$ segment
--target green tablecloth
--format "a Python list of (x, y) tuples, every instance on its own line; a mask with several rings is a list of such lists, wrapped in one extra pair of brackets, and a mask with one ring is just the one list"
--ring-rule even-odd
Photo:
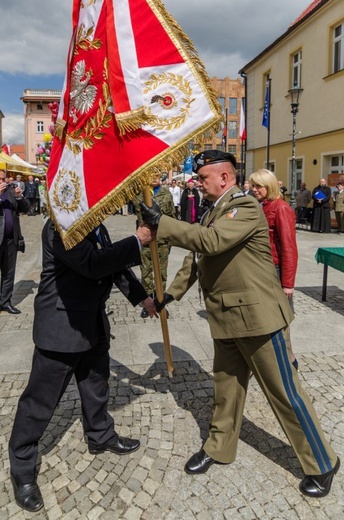
[(325, 265), (329, 266), (338, 270), (344, 272), (344, 247), (327, 247), (325, 248), (319, 248), (316, 253), (315, 256), (317, 263), (321, 263)]

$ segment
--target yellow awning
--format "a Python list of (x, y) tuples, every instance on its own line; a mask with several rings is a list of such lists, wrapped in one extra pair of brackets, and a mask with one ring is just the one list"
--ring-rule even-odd
[(4, 152), (0, 152), (0, 169), (2, 169), (8, 172), (18, 173), (22, 173), (26, 174), (31, 173), (32, 175), (32, 170), (30, 170), (24, 166), (20, 162), (8, 155)]

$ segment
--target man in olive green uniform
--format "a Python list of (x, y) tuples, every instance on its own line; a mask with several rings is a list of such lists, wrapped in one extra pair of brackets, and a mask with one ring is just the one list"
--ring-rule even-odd
[[(169, 190), (162, 187), (160, 177), (156, 176), (151, 183), (152, 198), (156, 201), (160, 208), (162, 213), (175, 218), (175, 210), (172, 196)], [(151, 254), (149, 244), (148, 247), (143, 246), (141, 250), (141, 257), (142, 263), (140, 267), (141, 271), (141, 283), (148, 294), (153, 296), (155, 292), (155, 286), (153, 276), (153, 271)], [(166, 290), (168, 259), (170, 250), (170, 246), (167, 239), (162, 239), (157, 242), (159, 260), (163, 287), (164, 292)], [(139, 203), (143, 200), (143, 195), (142, 193), (133, 200), (137, 217), (137, 225), (140, 225), (142, 221), (141, 210)], [(148, 318), (148, 312), (144, 307), (141, 312), (141, 318)]]
[(337, 232), (343, 235), (344, 231), (344, 182), (342, 181), (341, 181), (336, 184), (337, 191), (334, 192), (333, 197), (335, 205), (334, 207), (337, 224)]
[(198, 173), (200, 188), (205, 198), (214, 203), (199, 224), (191, 224), (181, 221), (173, 221), (159, 212), (159, 208), (153, 204), (152, 208), (142, 205), (143, 221), (157, 228), (157, 240), (168, 239), (171, 245), (181, 247), (191, 251), (164, 296), (163, 302), (155, 302), (158, 312), (172, 299), (179, 300), (198, 278), (202, 289), (214, 344), (214, 410), (208, 438), (201, 449), (186, 462), (185, 471), (191, 474), (204, 473), (214, 462), (230, 463), (235, 460), (250, 372), (254, 374), (306, 473), (299, 487), (303, 494), (318, 498), (327, 495), (340, 464), (339, 459), (325, 438), (310, 399), (301, 386), (297, 371), (292, 364), (286, 332), (293, 317), (288, 301), (281, 288), (271, 257), (267, 222), (257, 200), (242, 193), (235, 185), (235, 158), (230, 154), (211, 149), (196, 155), (194, 161), (194, 172)]

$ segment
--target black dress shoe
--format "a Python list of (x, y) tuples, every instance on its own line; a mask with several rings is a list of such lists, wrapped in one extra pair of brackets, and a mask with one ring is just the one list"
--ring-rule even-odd
[(106, 451), (110, 451), (118, 455), (123, 455), (131, 453), (137, 450), (140, 446), (140, 441), (138, 440), (122, 437), (118, 436), (117, 440), (109, 442), (103, 445), (99, 445), (89, 444), (89, 452), (92, 454), (100, 454)]
[(338, 458), (336, 463), (333, 469), (325, 474), (312, 476), (307, 474), (302, 480), (299, 486), (300, 491), (305, 495), (316, 498), (321, 498), (327, 496), (331, 488), (332, 482), (334, 475), (338, 472), (340, 465), (340, 459)]
[(0, 311), (4, 311), (9, 313), (12, 314), (20, 314), (21, 312), (20, 310), (11, 305), (5, 305), (7, 306), (2, 306), (0, 307)]
[(22, 508), (30, 512), (35, 512), (43, 508), (44, 504), (40, 490), (36, 482), (34, 482), (27, 484), (22, 484), (11, 474), (11, 480), (13, 487), (15, 499), (16, 503)]
[(187, 462), (184, 468), (185, 472), (189, 474), (201, 474), (206, 472), (212, 464), (214, 464), (216, 461), (206, 454), (202, 448), (200, 451), (191, 456), (191, 457)]

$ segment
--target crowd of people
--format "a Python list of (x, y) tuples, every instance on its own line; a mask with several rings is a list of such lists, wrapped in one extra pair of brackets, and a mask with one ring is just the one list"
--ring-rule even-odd
[[(193, 167), (195, 177), (184, 183), (158, 176), (151, 183), (152, 205), (146, 205), (141, 194), (131, 202), (130, 209), (137, 217), (136, 231), (129, 237), (113, 243), (103, 225), (97, 227), (72, 249), (66, 250), (52, 221), (47, 217), (42, 233), (43, 269), (34, 306), (33, 338), (35, 346), (31, 371), (27, 386), (20, 398), (9, 443), (10, 472), (15, 499), (20, 507), (31, 512), (39, 511), (44, 505), (36, 474), (38, 444), (71, 378), (75, 376), (82, 403), (83, 426), (89, 452), (96, 455), (107, 451), (123, 456), (140, 448), (140, 440), (122, 437), (116, 432), (113, 417), (108, 413), (110, 326), (106, 311), (106, 303), (114, 283), (134, 306), (140, 305), (142, 318), (156, 317), (169, 302), (180, 300), (194, 283), (198, 282), (204, 298), (214, 349), (214, 407), (208, 437), (199, 451), (191, 456), (185, 465), (185, 472), (192, 475), (204, 474), (214, 464), (228, 464), (235, 461), (249, 379), (255, 377), (301, 464), (304, 474), (299, 486), (301, 494), (318, 499), (327, 495), (340, 465), (340, 460), (324, 435), (311, 400), (301, 385), (298, 373), (298, 363), (291, 345), (289, 327), (293, 319), (293, 296), (298, 257), (295, 226), (297, 220), (313, 199), (314, 203), (312, 226), (319, 232), (328, 230), (328, 213), (331, 192), (323, 178), (310, 195), (304, 183), (297, 194), (298, 205), (296, 213), (285, 200), (286, 189), (271, 171), (262, 169), (251, 174), (242, 187), (237, 185), (235, 156), (216, 150), (208, 150), (195, 155)], [(19, 213), (36, 214), (40, 187), (32, 177), (23, 185), (20, 178), (9, 182), (4, 172), (0, 170), (0, 250), (1, 290), (0, 309), (13, 314), (20, 313), (11, 305), (16, 257), (21, 236)], [(152, 241), (156, 241), (163, 270), (163, 300), (156, 298), (149, 245)], [(168, 255), (173, 245), (190, 251), (172, 282), (167, 286)], [(342, 231), (344, 198), (343, 184), (339, 181), (334, 197), (337, 225)], [(141, 282), (130, 268), (135, 265), (141, 266)]]
[[(305, 182), (301, 182), (295, 194), (296, 200), (296, 206), (295, 210), (296, 218), (296, 223), (305, 224), (309, 224), (311, 231), (323, 233), (330, 233), (332, 224), (331, 221), (331, 208), (335, 213), (337, 233), (344, 233), (344, 180), (340, 180), (337, 184), (333, 192), (327, 184), (326, 179), (320, 179), (319, 183), (312, 191), (307, 188)], [(165, 174), (161, 179), (161, 184), (164, 189), (168, 189), (171, 193), (175, 210), (175, 215), (177, 219), (192, 223), (200, 222), (202, 216), (209, 206), (208, 201), (203, 197), (196, 175), (184, 181), (173, 178), (169, 181)], [(136, 210), (133, 201), (131, 201), (119, 211), (122, 215), (135, 214)], [(251, 184), (249, 179), (244, 179), (240, 187), (245, 194), (254, 195)], [(288, 190), (282, 181), (276, 179), (278, 184), (279, 192), (283, 200), (287, 200)]]
[(39, 179), (29, 175), (26, 181), (24, 181), (21, 174), (17, 174), (15, 178), (10, 175), (6, 175), (5, 170), (0, 170), (0, 310), (12, 314), (20, 314), (21, 311), (13, 305), (11, 300), (13, 294), (17, 256), (18, 251), (25, 252), (25, 240), (21, 233), (20, 220), (20, 214), (25, 214), (32, 216), (39, 214), (46, 215), (46, 202), (45, 179)]

